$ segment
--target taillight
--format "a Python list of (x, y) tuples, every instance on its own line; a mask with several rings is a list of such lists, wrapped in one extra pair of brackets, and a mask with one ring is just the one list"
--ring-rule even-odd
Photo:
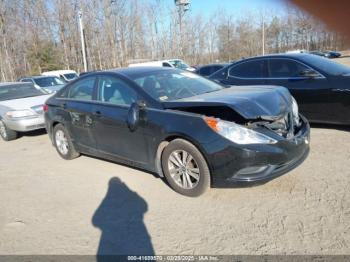
[(46, 112), (48, 111), (49, 107), (46, 103), (44, 106), (43, 104), (43, 111)]

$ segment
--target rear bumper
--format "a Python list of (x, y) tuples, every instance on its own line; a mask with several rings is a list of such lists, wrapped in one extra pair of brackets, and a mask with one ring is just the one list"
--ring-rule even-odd
[(235, 145), (228, 146), (224, 150), (217, 152), (210, 157), (210, 163), (212, 171), (212, 186), (217, 187), (223, 187), (246, 186), (265, 183), (292, 170), (302, 163), (307, 157), (309, 152), (310, 128), (306, 119), (302, 118), (303, 122), (302, 126), (293, 139), (289, 140), (283, 139), (275, 144), (265, 145), (248, 145), (243, 147), (239, 147)]
[(8, 128), (12, 130), (20, 132), (25, 132), (40, 129), (45, 128), (45, 123), (43, 114), (33, 118), (25, 119), (12, 120), (8, 119), (5, 120), (5, 123)]

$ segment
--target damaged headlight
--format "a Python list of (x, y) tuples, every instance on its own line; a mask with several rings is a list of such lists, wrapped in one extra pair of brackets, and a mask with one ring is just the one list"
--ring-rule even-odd
[(292, 110), (294, 123), (298, 126), (300, 125), (300, 121), (299, 112), (298, 105), (295, 99), (294, 98), (293, 96), (292, 99)]
[(274, 139), (263, 134), (234, 123), (214, 118), (205, 117), (204, 119), (208, 126), (216, 132), (227, 139), (237, 144), (273, 144), (278, 142)]

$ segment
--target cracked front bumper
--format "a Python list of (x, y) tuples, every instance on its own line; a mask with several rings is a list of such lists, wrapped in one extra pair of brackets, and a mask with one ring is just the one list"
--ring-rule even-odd
[(302, 124), (297, 134), (291, 139), (281, 139), (275, 144), (267, 144), (245, 145), (241, 146), (231, 145), (225, 147), (221, 150), (211, 154), (209, 160), (212, 173), (212, 186), (217, 187), (224, 187), (241, 186), (264, 183), (284, 174), (295, 168), (303, 162), (307, 157), (309, 152), (310, 134), (310, 127), (306, 119), (302, 116)]

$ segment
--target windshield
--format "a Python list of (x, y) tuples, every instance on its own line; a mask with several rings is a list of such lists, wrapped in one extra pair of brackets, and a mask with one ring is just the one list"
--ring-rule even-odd
[(171, 101), (211, 92), (223, 89), (223, 87), (213, 82), (195, 74), (188, 72), (183, 72), (179, 70), (165, 70), (163, 71), (149, 72), (140, 76), (140, 75), (133, 77), (133, 80), (146, 92), (154, 98), (159, 101)]
[(58, 85), (63, 85), (65, 84), (62, 80), (57, 77), (42, 77), (40, 78), (36, 78), (34, 79), (35, 83), (41, 87), (48, 87)]
[(48, 94), (41, 90), (36, 89), (33, 85), (27, 84), (29, 85), (18, 85), (0, 86), (0, 101), (4, 101), (8, 100), (17, 99), (28, 97), (32, 97), (44, 95)]
[(78, 77), (77, 74), (73, 73), (68, 73), (63, 75), (65, 76), (64, 77), (69, 80), (72, 80)]
[(307, 55), (302, 57), (302, 60), (314, 67), (319, 69), (330, 75), (337, 76), (350, 74), (350, 67), (344, 65), (337, 62), (331, 61), (330, 59), (319, 56), (313, 55)]
[(186, 69), (190, 67), (190, 66), (185, 63), (181, 60), (169, 60), (170, 64), (177, 68), (182, 69)]

